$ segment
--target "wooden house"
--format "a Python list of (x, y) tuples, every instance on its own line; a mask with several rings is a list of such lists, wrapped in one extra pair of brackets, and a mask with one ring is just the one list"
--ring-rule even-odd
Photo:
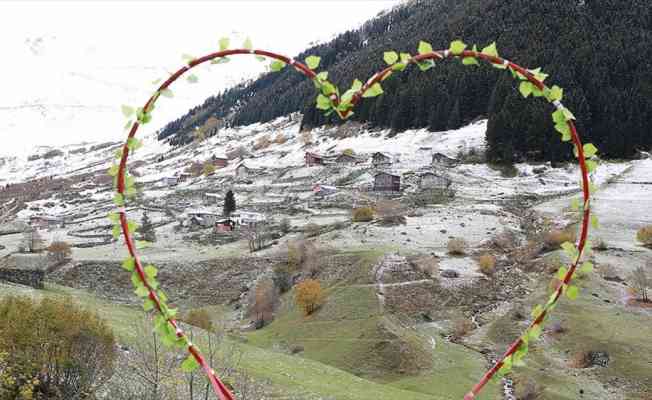
[(242, 161), (235, 169), (235, 177), (238, 178), (245, 178), (247, 177), (251, 174), (252, 170), (245, 165)]
[(174, 176), (170, 176), (162, 178), (161, 183), (162, 181), (163, 186), (168, 186), (168, 187), (172, 186), (176, 186), (179, 182), (179, 178)]
[(335, 158), (335, 162), (338, 164), (354, 164), (359, 162), (358, 158), (352, 155), (348, 154), (341, 154)]
[(179, 173), (178, 180), (179, 183), (184, 182), (192, 178), (192, 174), (184, 172), (180, 174)]
[(389, 191), (396, 192), (400, 191), (400, 184), (401, 178), (399, 176), (384, 172), (380, 172), (374, 176), (374, 182), (373, 191)]
[(222, 168), (227, 166), (228, 164), (228, 159), (224, 157), (218, 157), (214, 155), (213, 154), (211, 161), (212, 165), (216, 167), (217, 168)]
[(255, 212), (249, 211), (238, 211), (230, 214), (230, 219), (234, 221), (239, 225), (255, 225), (259, 223), (265, 222), (267, 218), (263, 214)]
[(212, 211), (200, 210), (195, 210), (187, 213), (188, 217), (188, 225), (197, 225), (201, 226), (206, 227), (214, 226), (216, 221), (222, 216)]
[(391, 156), (385, 153), (379, 152), (377, 152), (372, 155), (372, 165), (375, 167), (381, 167), (388, 166), (392, 164), (392, 160)]
[(311, 152), (306, 152), (304, 157), (305, 161), (305, 166), (310, 167), (317, 165), (323, 165), (324, 161), (322, 156)]
[(420, 189), (425, 190), (446, 190), (450, 188), (452, 181), (448, 177), (438, 174), (431, 172), (426, 172), (419, 175), (419, 185)]
[(458, 164), (458, 160), (447, 156), (441, 153), (434, 153), (432, 156), (432, 165), (437, 166), (452, 167)]
[(202, 199), (203, 204), (209, 206), (217, 204), (221, 204), (223, 197), (221, 194), (215, 193), (209, 193), (207, 192), (203, 194)]

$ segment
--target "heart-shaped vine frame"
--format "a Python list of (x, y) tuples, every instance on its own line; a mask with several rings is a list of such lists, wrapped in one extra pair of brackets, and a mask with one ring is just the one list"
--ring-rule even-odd
[[(123, 112), (128, 117), (135, 115), (137, 121), (129, 121), (126, 127), (129, 131), (125, 144), (117, 154), (119, 163), (112, 166), (108, 173), (115, 177), (116, 191), (114, 201), (119, 209), (108, 216), (114, 223), (114, 236), (123, 236), (130, 256), (123, 263), (123, 268), (131, 272), (136, 294), (143, 299), (145, 311), (156, 310), (155, 327), (165, 344), (178, 346), (187, 349), (189, 355), (180, 367), (185, 370), (192, 370), (201, 366), (211, 383), (215, 394), (222, 400), (233, 400), (233, 396), (185, 333), (175, 318), (177, 311), (168, 307), (166, 297), (156, 280), (157, 269), (152, 265), (144, 266), (138, 254), (137, 245), (132, 235), (137, 226), (135, 222), (128, 220), (125, 207), (126, 200), (136, 194), (134, 178), (127, 173), (128, 155), (142, 144), (134, 137), (140, 126), (149, 122), (154, 105), (161, 96), (173, 97), (169, 87), (189, 70), (203, 63), (219, 64), (227, 61), (230, 55), (253, 55), (262, 62), (267, 58), (274, 60), (270, 66), (272, 71), (278, 71), (289, 65), (314, 82), (318, 90), (317, 107), (330, 113), (335, 112), (342, 118), (347, 118), (363, 97), (373, 97), (383, 93), (380, 83), (394, 72), (402, 72), (408, 65), (415, 64), (422, 70), (430, 69), (436, 61), (452, 58), (459, 59), (466, 65), (478, 65), (478, 60), (483, 60), (496, 68), (509, 70), (520, 83), (519, 89), (524, 96), (543, 97), (554, 106), (553, 118), (556, 130), (562, 133), (562, 141), (572, 141), (580, 167), (583, 204), (576, 201), (571, 205), (582, 214), (580, 234), (577, 245), (568, 242), (561, 245), (572, 261), (569, 267), (560, 267), (557, 275), (556, 288), (545, 304), (536, 306), (532, 312), (532, 321), (522, 335), (512, 343), (500, 358), (465, 396), (465, 400), (472, 400), (492, 377), (508, 373), (514, 365), (520, 365), (528, 350), (528, 344), (540, 336), (545, 320), (564, 292), (571, 299), (576, 297), (579, 289), (570, 283), (577, 269), (587, 272), (591, 270), (593, 264), (586, 262), (580, 265), (583, 254), (590, 251), (587, 241), (589, 225), (597, 226), (597, 220), (590, 212), (590, 196), (593, 190), (588, 174), (596, 168), (596, 148), (591, 144), (583, 145), (573, 121), (575, 117), (561, 102), (564, 90), (554, 85), (551, 89), (543, 83), (547, 76), (539, 69), (529, 70), (499, 56), (494, 42), (479, 52), (475, 45), (471, 51), (460, 40), (452, 42), (449, 49), (433, 51), (429, 43), (421, 41), (418, 48), (419, 54), (413, 56), (407, 53), (385, 52), (384, 59), (388, 66), (371, 77), (363, 84), (356, 79), (351, 88), (341, 95), (338, 88), (329, 81), (327, 72), (317, 73), (313, 71), (319, 64), (319, 57), (311, 56), (306, 59), (306, 64), (276, 53), (252, 48), (248, 39), (242, 48), (228, 49), (228, 39), (221, 39), (220, 50), (198, 58), (186, 57), (189, 61), (164, 81), (142, 107), (135, 110), (130, 107), (123, 106)], [(187, 81), (194, 83), (198, 79), (190, 74)]]

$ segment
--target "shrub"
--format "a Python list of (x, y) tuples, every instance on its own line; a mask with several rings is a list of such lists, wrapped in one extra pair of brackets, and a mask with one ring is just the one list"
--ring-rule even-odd
[(309, 145), (313, 143), (314, 142), (314, 138), (311, 132), (309, 131), (305, 131), (301, 133), (300, 138), (300, 142), (304, 145)]
[(216, 169), (214, 165), (211, 163), (207, 161), (208, 162), (205, 162), (202, 168), (202, 173), (204, 176), (208, 176), (214, 174)]
[(43, 159), (51, 159), (57, 157), (63, 156), (65, 154), (60, 150), (55, 149), (47, 151), (43, 156)]
[(253, 147), (255, 151), (256, 150), (261, 150), (266, 148), (269, 147), (270, 143), (271, 143), (269, 135), (263, 135), (257, 139)]
[(354, 156), (354, 152), (353, 149), (348, 148), (346, 149), (341, 153), (344, 155), (350, 156)]
[(186, 313), (181, 319), (184, 322), (195, 327), (208, 331), (213, 331), (213, 325), (212, 320), (209, 313), (204, 309), (193, 309)]
[(24, 297), (8, 297), (0, 300), (0, 353), (6, 356), (0, 358), (0, 398), (17, 399), (29, 398), (40, 399), (66, 399), (79, 398), (81, 394), (94, 399), (94, 392), (112, 376), (114, 362), (116, 355), (116, 342), (108, 325), (95, 314), (81, 309), (69, 299), (48, 298), (37, 301)]
[(593, 249), (599, 251), (604, 251), (608, 249), (608, 246), (605, 240), (601, 238), (597, 238), (593, 240)]
[(61, 241), (53, 241), (47, 249), (49, 255), (56, 263), (60, 263), (64, 262), (68, 260), (72, 257), (72, 251), (70, 246), (67, 242)]
[(577, 368), (581, 369), (590, 367), (592, 365), (592, 361), (591, 352), (587, 350), (581, 350), (574, 352), (568, 362), (569, 367), (573, 368)]
[(291, 229), (291, 225), (289, 220), (288, 218), (284, 218), (280, 221), (279, 228), (283, 234), (287, 234), (290, 230)]
[(576, 243), (577, 236), (574, 230), (567, 229), (565, 230), (552, 230), (544, 235), (544, 241), (546, 248), (551, 249), (557, 249), (563, 243), (567, 242)]
[(374, 216), (373, 209), (370, 207), (360, 207), (358, 208), (354, 208), (352, 211), (352, 221), (355, 222), (368, 222), (373, 220), (373, 214)]
[(319, 281), (312, 279), (307, 279), (296, 286), (295, 303), (304, 310), (305, 315), (310, 315), (320, 307), (323, 301), (323, 292)]
[(472, 321), (466, 318), (460, 318), (453, 321), (452, 334), (452, 340), (455, 341), (459, 340), (467, 335), (472, 331), (473, 331), (475, 327)]
[(295, 271), (299, 270), (302, 264), (305, 257), (305, 241), (301, 240), (291, 241), (287, 242), (288, 250), (288, 266), (290, 269), (290, 271)]
[(290, 290), (292, 286), (293, 282), (293, 278), (291, 269), (289, 265), (281, 263), (274, 266), (273, 269), (274, 274), (272, 278), (274, 282), (276, 287), (279, 289), (280, 293), (284, 293)]
[(515, 249), (519, 245), (519, 241), (517, 236), (515, 232), (507, 229), (496, 235), (490, 240), (490, 246), (500, 251), (505, 252)]
[(464, 239), (460, 238), (453, 238), (451, 239), (450, 239), (447, 245), (447, 249), (449, 254), (452, 255), (463, 255), (466, 253), (467, 243)]
[(308, 223), (310, 224), (305, 225), (303, 229), (304, 237), (309, 238), (317, 236), (321, 233), (321, 226), (317, 224), (313, 223)]
[(642, 267), (637, 267), (633, 272), (631, 276), (631, 287), (634, 293), (641, 301), (646, 302), (651, 301), (648, 295), (648, 291), (652, 286), (652, 278), (648, 274), (646, 270)]
[(437, 277), (439, 270), (439, 261), (437, 257), (431, 256), (423, 256), (425, 257), (420, 257), (412, 261), (412, 263), (417, 270), (422, 273), (429, 277)]
[(490, 254), (486, 253), (481, 255), (478, 261), (480, 272), (487, 276), (491, 276), (495, 273), (496, 261), (496, 257)]
[(253, 297), (250, 305), (249, 314), (255, 317), (256, 325), (261, 327), (273, 319), (273, 313), (278, 297), (277, 289), (272, 279), (266, 278), (258, 281), (253, 291)]
[(287, 137), (283, 134), (282, 133), (278, 133), (275, 138), (274, 141), (276, 144), (282, 144), (287, 142)]
[(652, 225), (648, 225), (648, 226), (641, 228), (637, 233), (637, 240), (643, 244), (643, 245), (648, 247), (652, 247)]
[(543, 399), (543, 394), (545, 390), (544, 386), (538, 384), (533, 378), (526, 376), (519, 376), (514, 379), (514, 394), (517, 400), (538, 400)]

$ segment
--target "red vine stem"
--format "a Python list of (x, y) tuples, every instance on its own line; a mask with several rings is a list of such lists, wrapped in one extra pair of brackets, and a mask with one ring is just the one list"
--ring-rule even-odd
[[(577, 247), (579, 253), (564, 277), (563, 282), (556, 289), (553, 296), (541, 313), (530, 325), (528, 329), (540, 324), (549, 312), (550, 306), (554, 306), (562, 294), (564, 286), (570, 282), (579, 262), (587, 241), (590, 214), (589, 201), (590, 197), (588, 172), (581, 140), (572, 120), (567, 120), (572, 140), (576, 147), (582, 176), (584, 207), (581, 233)], [(291, 65), (299, 72), (311, 79), (315, 79), (316, 74), (304, 64), (288, 57), (264, 50), (232, 49), (212, 53), (191, 61), (171, 75), (145, 103), (142, 110), (147, 110), (158, 98), (158, 94), (166, 89), (186, 72), (200, 64), (215, 59), (232, 55), (249, 54), (268, 57)], [(453, 56), (447, 49), (413, 56), (408, 63), (417, 63), (422, 61), (458, 57), (471, 57), (481, 59), (496, 65), (504, 65), (521, 74), (541, 91), (546, 86), (526, 69), (500, 57), (487, 55), (479, 52), (466, 50)], [(208, 377), (216, 394), (222, 400), (234, 400), (233, 396), (206, 361), (196, 346), (189, 341), (185, 333), (174, 318), (170, 318), (166, 320), (175, 331), (178, 338), (186, 341), (188, 351), (200, 365)], [(161, 302), (154, 289), (148, 282), (132, 237), (129, 231), (126, 210), (122, 206), (118, 211), (122, 231), (129, 254), (134, 259), (135, 269), (141, 281), (148, 291), (148, 297), (154, 304), (155, 309), (162, 315), (166, 315)], [(489, 369), (475, 386), (464, 396), (464, 400), (472, 400), (503, 365), (505, 360), (517, 351), (524, 339), (520, 338), (511, 344), (499, 360)], [(124, 196), (125, 192), (125, 172), (129, 151), (128, 140), (134, 138), (140, 125), (137, 120), (131, 127), (122, 151), (117, 178), (117, 192)], [(351, 108), (358, 104), (367, 90), (373, 85), (388, 77), (393, 72), (390, 66), (373, 75), (351, 99)], [(345, 118), (351, 113), (349, 109), (344, 111), (337, 111), (339, 116)], [(340, 104), (340, 97), (336, 94), (331, 96), (336, 107)]]

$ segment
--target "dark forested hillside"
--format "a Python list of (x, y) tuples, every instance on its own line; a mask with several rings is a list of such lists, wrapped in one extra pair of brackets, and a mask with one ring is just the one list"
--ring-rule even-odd
[[(360, 29), (343, 33), (331, 42), (308, 49), (295, 58), (301, 59), (313, 54), (321, 57), (320, 69), (329, 70), (329, 79), (343, 88), (348, 88), (355, 77), (364, 80), (383, 65), (382, 53), (390, 49), (414, 54), (419, 40), (429, 41), (436, 49), (448, 47), (451, 40), (459, 39), (482, 46), (496, 40), (501, 55), (527, 67), (542, 67), (550, 76), (549, 81), (564, 88), (565, 104), (575, 112), (583, 136), (597, 144), (605, 156), (629, 157), (638, 149), (646, 149), (652, 146), (648, 125), (652, 120), (652, 64), (647, 53), (652, 42), (652, 8), (647, 0), (434, 0), (412, 2), (367, 22)], [(375, 127), (390, 127), (396, 131), (426, 126), (433, 130), (454, 129), (479, 116), (489, 116), (487, 136), (489, 157), (494, 160), (511, 161), (520, 156), (553, 160), (570, 156), (568, 147), (561, 144), (551, 122), (549, 108), (542, 101), (522, 98), (508, 73), (490, 68), (465, 67), (456, 62), (447, 61), (426, 72), (413, 68), (382, 82), (386, 94), (363, 102), (353, 118), (368, 122)], [(162, 130), (158, 137), (179, 144), (192, 140), (191, 129), (203, 123), (211, 116), (234, 125), (264, 122), (295, 111), (303, 112), (303, 126), (308, 128), (335, 121), (333, 117), (325, 118), (314, 106), (315, 91), (312, 83), (287, 67), (280, 73), (267, 74), (256, 80), (239, 85), (211, 98)]]

